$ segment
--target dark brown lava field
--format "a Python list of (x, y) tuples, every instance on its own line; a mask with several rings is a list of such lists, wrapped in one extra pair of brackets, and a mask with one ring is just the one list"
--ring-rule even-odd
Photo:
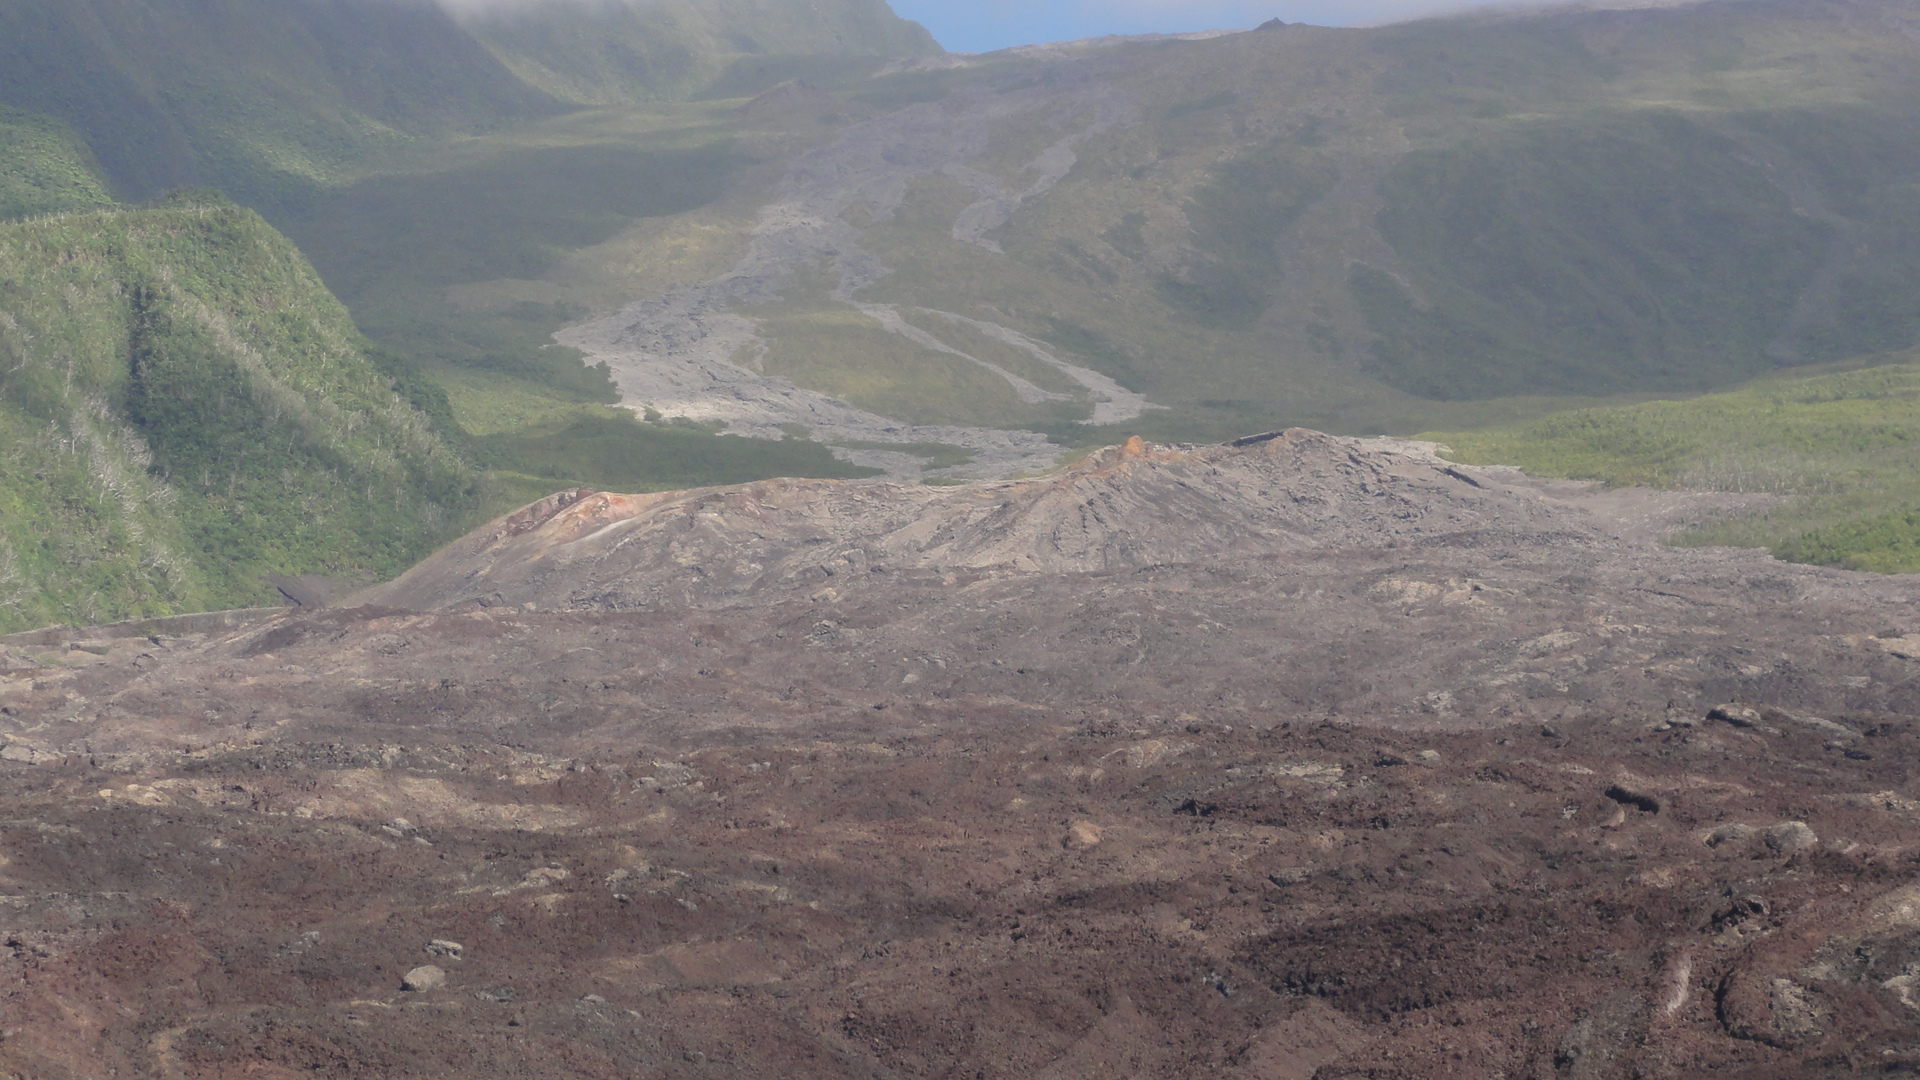
[(1181, 450), (1130, 444), (1044, 479), (943, 489), (793, 480), (645, 497), (572, 492), (489, 526), (392, 583), (341, 603), (217, 628), (188, 622), (13, 638), (0, 662), (0, 1076), (42, 1080), (329, 1077), (968, 1080), (1045, 1078), (1808, 1077), (1911, 1074), (1920, 1068), (1920, 582), (1780, 564), (1755, 551), (1666, 549), (1651, 538), (1704, 501), (1585, 492), (1443, 463), (1420, 447), (1293, 433), (1239, 447)]

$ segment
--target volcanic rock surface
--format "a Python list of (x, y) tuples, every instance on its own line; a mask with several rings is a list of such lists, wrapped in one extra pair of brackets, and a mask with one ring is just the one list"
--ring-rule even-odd
[(1653, 537), (1713, 500), (1584, 490), (1445, 463), (1421, 446), (1292, 432), (1238, 446), (1181, 450), (1130, 443), (1042, 479), (951, 489), (789, 480), (652, 497), (566, 492), (481, 530), (397, 580), (342, 603), (186, 637), (15, 638), (0, 657), (0, 1076), (63, 1077), (1625, 1077), (1886, 1075), (1920, 1068), (1920, 710), (1914, 581), (1781, 564), (1759, 552), (1661, 547)]

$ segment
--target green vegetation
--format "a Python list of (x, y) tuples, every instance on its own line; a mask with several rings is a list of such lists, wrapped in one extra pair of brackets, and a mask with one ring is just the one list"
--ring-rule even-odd
[(575, 484), (622, 490), (655, 490), (783, 475), (865, 476), (820, 446), (755, 442), (690, 427), (644, 424), (606, 406), (620, 400), (604, 365), (585, 366), (581, 352), (550, 344), (552, 332), (642, 288), (614, 278), (608, 270), (565, 266), (569, 252), (620, 247), (625, 232), (704, 211), (762, 162), (740, 146), (746, 126), (726, 106), (697, 104), (575, 113), (508, 131), (396, 155), (380, 173), (319, 192), (278, 212), (277, 221), (297, 240), (382, 354), (439, 389), (478, 461), (502, 480), (495, 502)]
[(927, 349), (883, 328), (879, 322), (851, 308), (827, 305), (820, 308), (771, 314), (762, 309), (750, 310), (770, 344), (764, 363), (765, 370), (877, 413), (912, 423), (948, 423), (1014, 427), (1031, 409), (1021, 402), (1008, 382), (992, 371), (956, 356)]
[[(1043, 107), (1001, 115), (971, 164), (1019, 190), (1039, 154), (1069, 138), (1079, 163), (996, 234), (1005, 256), (952, 240), (954, 217), (977, 196), (946, 175), (919, 178), (900, 212), (883, 221), (848, 212), (892, 272), (859, 298), (989, 319), (1038, 338), (1169, 407), (1141, 424), (1162, 437), (1215, 438), (1294, 422), (1349, 432), (1458, 427), (1633, 394), (1705, 392), (1775, 369), (1908, 346), (1920, 331), (1920, 150), (1910, 42), (1834, 12), (1694, 4), (1625, 19), (1599, 11), (1440, 19), (1363, 31), (1305, 28), (1102, 51), (1099, 77), (1134, 103), (1133, 117), (1084, 138), (1097, 113), (1088, 84), (1036, 59), (872, 77), (882, 58), (926, 54), (937, 47), (875, 0), (669, 0), (476, 8), (454, 19), (426, 0), (297, 0), (265, 6), (233, 0), (23, 0), (0, 13), (0, 100), (61, 117), (86, 138), (120, 188), (137, 196), (191, 181), (217, 182), (296, 238), (385, 354), (425, 375), (489, 435), (613, 400), (608, 379), (546, 343), (551, 330), (632, 297), (722, 271), (791, 157), (878, 111), (943, 99), (964, 111), (976, 88), (1060, 95)], [(1022, 406), (984, 370), (932, 355), (826, 305), (769, 317), (770, 364), (804, 383), (902, 417), (1033, 427), (1081, 441), (1080, 408)], [(920, 327), (1053, 391), (1073, 388), (961, 327), (919, 320)]]
[(950, 444), (926, 442), (892, 443), (846, 440), (833, 445), (851, 450), (873, 450), (906, 454), (921, 459), (924, 467), (930, 470), (946, 469), (971, 463), (974, 459), (967, 448)]
[(507, 279), (534, 279), (550, 271), (561, 252), (604, 242), (636, 219), (692, 211), (715, 197), (733, 174), (752, 161), (721, 135), (685, 142), (670, 132), (655, 145), (602, 141), (535, 147), (511, 136), (467, 144), (455, 153), (435, 153), (426, 167), (406, 167), (320, 192), (273, 217), (310, 257), (365, 332), (383, 348), (432, 373), (447, 367), (483, 370), (548, 386), (567, 400), (607, 403), (616, 399), (606, 375), (583, 367), (577, 352), (547, 347), (553, 331), (588, 314), (587, 306), (558, 296), (551, 301), (520, 300), (478, 310), (456, 307), (448, 292), (459, 284)]
[[(728, 270), (790, 160), (879, 112), (939, 100), (952, 118), (1007, 90), (1046, 104), (998, 112), (969, 166), (1024, 190), (1041, 155), (1072, 146), (1074, 170), (993, 234), (1005, 254), (953, 240), (954, 220), (980, 193), (937, 171), (916, 177), (890, 217), (854, 205), (846, 217), (890, 271), (857, 299), (894, 305), (921, 331), (1072, 401), (1025, 403), (997, 373), (898, 335), (830, 296), (825, 274), (752, 311), (770, 347), (748, 362), (900, 420), (1031, 428), (1073, 447), (1117, 439), (1217, 440), (1293, 424), (1357, 432), (1506, 427), (1454, 438), (1462, 453), (1564, 475), (1781, 493), (1768, 513), (1716, 522), (1688, 540), (1763, 543), (1790, 557), (1879, 568), (1919, 566), (1920, 484), (1907, 486), (1911, 365), (1809, 369), (1674, 405), (1643, 399), (1719, 389), (1778, 370), (1912, 347), (1920, 325), (1920, 158), (1912, 42), (1832, 11), (1745, 4), (1439, 20), (1371, 30), (1288, 29), (1101, 52), (1098, 85), (1031, 58), (874, 77), (883, 60), (938, 48), (876, 0), (544, 4), (450, 16), (433, 0), (18, 0), (0, 18), (0, 219), (75, 210), (211, 182), (285, 230), (352, 313), (352, 325), (293, 250), (245, 212), (196, 197), (151, 211), (87, 213), (0, 226), (0, 340), (18, 359), (0, 382), (0, 489), (8, 501), (0, 573), (21, 624), (253, 601), (262, 571), (385, 574), (475, 515), (573, 483), (640, 490), (786, 474), (859, 475), (802, 434), (775, 444), (620, 411), (611, 373), (549, 343), (556, 328)], [(1084, 391), (1020, 350), (935, 310), (1006, 325), (1166, 405), (1118, 429), (1089, 428)], [(963, 450), (894, 446), (944, 468)]]
[(575, 482), (625, 492), (668, 490), (713, 484), (741, 483), (776, 476), (857, 478), (878, 475), (877, 471), (840, 462), (822, 444), (796, 440), (775, 441), (715, 435), (686, 422), (645, 423), (624, 410), (604, 408), (582, 410), (561, 423), (476, 438), (473, 443), (481, 463), (542, 479), (535, 498)]
[[(906, 322), (928, 333), (947, 346), (999, 367), (1047, 392), (1068, 394), (1078, 398), (1084, 397), (1084, 389), (1057, 368), (1038, 359), (1023, 349), (1010, 345), (971, 325), (936, 314), (910, 309), (902, 313)], [(1076, 419), (1084, 419), (1088, 411), (1083, 405), (1071, 411)]]
[[(1280, 243), (1289, 228), (1312, 203), (1325, 195), (1339, 178), (1334, 166), (1310, 153), (1315, 140), (1289, 136), (1226, 163), (1192, 193), (1184, 210), (1204, 260), (1182, 275), (1164, 274), (1155, 282), (1168, 303), (1187, 318), (1236, 329), (1248, 329), (1266, 311), (1280, 264)], [(1136, 217), (1131, 215), (1116, 227), (1133, 247)], [(1219, 105), (1237, 102), (1237, 95), (1224, 93), (1215, 97)]]
[(121, 191), (136, 199), (190, 184), (212, 184), (263, 207), (337, 175), (343, 168), (410, 138), (488, 128), (561, 110), (564, 104), (522, 83), (430, 1), (415, 0), (294, 0), (265, 4), (243, 0), (16, 0), (0, 7), (0, 102), (60, 118), (81, 134)]
[(212, 184), (263, 210), (332, 182), (388, 151), (423, 139), (477, 133), (589, 105), (686, 98), (726, 78), (747, 94), (791, 76), (769, 69), (756, 84), (751, 61), (896, 56), (939, 52), (924, 30), (893, 15), (881, 0), (743, 0), (722, 5), (681, 0), (532, 5), (479, 11), (458, 20), (432, 0), (13, 0), (0, 7), (0, 103), (58, 117), (82, 134), (120, 190), (138, 199), (192, 184)]
[(0, 220), (55, 212), (101, 208), (115, 202), (82, 143), (56, 121), (0, 106)]
[[(1441, 19), (1364, 31), (1305, 28), (1113, 50), (1102, 68), (1140, 107), (1135, 119), (1073, 144), (1079, 164), (1048, 196), (1027, 202), (999, 234), (1005, 259), (951, 242), (953, 216), (974, 197), (943, 177), (921, 181), (894, 219), (867, 227), (870, 244), (895, 271), (860, 297), (985, 317), (1038, 337), (1174, 410), (1141, 419), (1142, 428), (1197, 439), (1292, 423), (1355, 432), (1466, 426), (1635, 395), (1701, 393), (1790, 365), (1818, 364), (1911, 345), (1920, 332), (1920, 144), (1906, 135), (1920, 116), (1910, 41), (1825, 12), (1695, 4), (1627, 18), (1595, 11)], [(1003, 121), (975, 165), (1018, 187), (1020, 165), (1089, 124), (1088, 114), (1063, 105)], [(978, 78), (1013, 79), (1012, 63)]]
[(1412, 153), (1388, 176), (1380, 230), (1401, 257), (1402, 279), (1356, 265), (1351, 286), (1379, 340), (1372, 369), (1385, 381), (1427, 398), (1485, 398), (1518, 383), (1544, 392), (1694, 391), (1752, 376), (1776, 366), (1769, 347), (1791, 347), (1795, 336), (1819, 338), (1818, 359), (1835, 359), (1911, 340), (1920, 323), (1888, 328), (1843, 318), (1794, 332), (1795, 303), (1829, 258), (1835, 226), (1796, 212), (1790, 194), (1739, 144), (1676, 112), (1649, 110), (1587, 121), (1515, 125), (1480, 143)]
[[(272, 601), (265, 573), (390, 576), (476, 517), (575, 483), (643, 490), (786, 475), (866, 476), (818, 444), (725, 438), (693, 425), (640, 423), (620, 409), (607, 372), (547, 343), (553, 330), (631, 292), (618, 275), (648, 273), (620, 251), (637, 224), (700, 211), (762, 161), (735, 139), (744, 130), (774, 152), (811, 137), (743, 120), (730, 103), (583, 111), (519, 77), (540, 41), (486, 18), (458, 24), (428, 0), (298, 0), (264, 7), (227, 0), (191, 5), (163, 0), (26, 0), (0, 11), (0, 95), (70, 123), (0, 107), (0, 218), (115, 206), (92, 151), (120, 189), (137, 196), (209, 181), (258, 207), (300, 241), (355, 314), (357, 328), (297, 250), (258, 218), (211, 191), (175, 196), (152, 211), (109, 210), (0, 226), (0, 337), (12, 366), (0, 379), (0, 630)], [(803, 5), (767, 0), (718, 13), (708, 5), (612, 4), (546, 10), (558, 30), (596, 40), (604, 60), (624, 47), (607, 28), (646, 22), (650, 46), (692, 48), (687, 77), (631, 69), (574, 72), (610, 101), (752, 91), (798, 73), (857, 79), (848, 49), (891, 55), (937, 49), (874, 0)], [(625, 265), (562, 290), (542, 281), (570, 256), (599, 248)], [(815, 57), (775, 56), (725, 25), (752, 18), (784, 48), (843, 53), (830, 72)]]
[(1377, 85), (1416, 147), (1387, 174), (1378, 229), (1398, 259), (1355, 269), (1349, 286), (1376, 334), (1369, 369), (1389, 384), (1430, 399), (1490, 398), (1518, 385), (1536, 393), (1689, 392), (1722, 386), (1790, 364), (1823, 362), (1912, 345), (1920, 330), (1915, 281), (1916, 204), (1911, 184), (1920, 150), (1900, 135), (1920, 113), (1920, 100), (1891, 75), (1911, 64), (1911, 47), (1837, 21), (1788, 17), (1783, 9), (1700, 7), (1639, 24), (1566, 15), (1524, 20), (1457, 19), (1392, 28), (1373, 44), (1388, 65)]
[(466, 521), (478, 498), (473, 474), (367, 354), (349, 318), (294, 247), (248, 210), (185, 197), (156, 210), (83, 212), (0, 226), (0, 587), (0, 628), (18, 629), (55, 622), (87, 622), (271, 602), (267, 571), (374, 578), (399, 572)]
[(1766, 546), (1782, 559), (1884, 572), (1920, 571), (1920, 359), (1908, 353), (1855, 370), (1766, 378), (1739, 390), (1674, 401), (1570, 412), (1499, 430), (1423, 436), (1448, 443), (1456, 460), (1476, 464), (1510, 464), (1537, 475), (1601, 481), (1611, 485), (1642, 485), (1777, 494), (1784, 499), (1763, 511), (1716, 520), (1679, 537), (1679, 543)]

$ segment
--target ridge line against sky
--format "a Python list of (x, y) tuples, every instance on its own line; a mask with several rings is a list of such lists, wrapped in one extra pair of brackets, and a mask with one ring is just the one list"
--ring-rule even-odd
[[(1545, 7), (1554, 3), (1464, 3), (1459, 0), (889, 0), (898, 15), (921, 23), (950, 52), (977, 53), (1018, 46), (1119, 34), (1182, 33), (1219, 29), (1248, 29), (1274, 18), (1325, 26), (1363, 26), (1481, 7)], [(1660, 0), (1645, 3), (1628, 0), (1624, 3), (1602, 3), (1594, 6), (1667, 6)]]
[(948, 51), (968, 53), (987, 52), (1003, 48), (1117, 34), (1178, 33), (1212, 29), (1246, 29), (1275, 17), (1297, 21), (1279, 13), (1280, 7), (1307, 7), (1300, 4), (1276, 4), (1266, 0), (1009, 0), (889, 0), (898, 15), (922, 23)]

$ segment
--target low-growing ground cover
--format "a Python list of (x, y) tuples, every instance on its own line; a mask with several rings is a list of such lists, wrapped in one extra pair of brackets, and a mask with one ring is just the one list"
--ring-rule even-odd
[(1573, 411), (1507, 427), (1467, 433), (1429, 435), (1452, 446), (1455, 458), (1466, 463), (1515, 465), (1537, 475), (1635, 485), (1778, 494), (1787, 498), (1762, 511), (1718, 519), (1680, 535), (1679, 543), (1764, 546), (1787, 560), (1886, 572), (1920, 571), (1920, 392), (1920, 357), (1908, 353), (1882, 357), (1868, 366), (1809, 375), (1777, 375), (1735, 390), (1682, 400)]
[(54, 212), (110, 206), (114, 202), (109, 185), (103, 180), (83, 143), (61, 124), (48, 118), (0, 106), (0, 220)]
[(188, 196), (159, 208), (63, 214), (0, 226), (0, 575), (0, 627), (11, 629), (254, 604), (275, 599), (267, 572), (381, 578), (405, 568), (471, 519), (482, 497), (475, 476), (433, 423), (434, 388), (383, 367), (300, 253), (256, 215), (231, 204)]

